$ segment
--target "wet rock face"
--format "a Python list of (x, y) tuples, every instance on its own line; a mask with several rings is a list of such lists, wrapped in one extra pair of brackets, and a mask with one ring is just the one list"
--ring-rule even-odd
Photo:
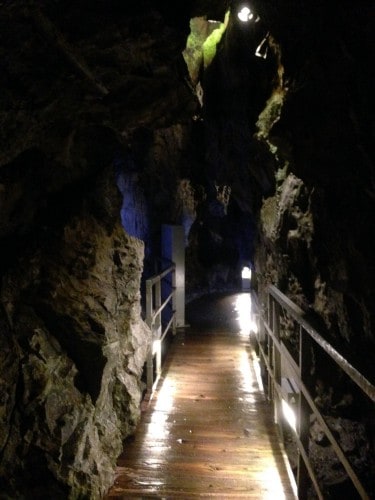
[[(63, 497), (69, 492), (72, 497), (98, 498), (113, 482), (115, 464), (125, 437), (134, 431), (140, 412), (140, 400), (144, 389), (141, 378), (148, 345), (149, 331), (140, 318), (139, 292), (143, 257), (143, 243), (127, 236), (119, 222), (119, 200), (113, 180), (115, 173), (107, 171), (98, 181), (92, 195), (80, 201), (81, 209), (64, 226), (54, 230), (47, 242), (40, 239), (37, 251), (31, 251), (3, 276), (1, 295), (3, 306), (2, 323), (4, 330), (0, 381), (4, 390), (1, 407), (1, 441), (2, 451), (1, 472), (6, 490), (23, 493), (16, 477), (27, 477), (29, 491), (36, 495), (50, 490)], [(44, 234), (52, 229), (45, 227)]]

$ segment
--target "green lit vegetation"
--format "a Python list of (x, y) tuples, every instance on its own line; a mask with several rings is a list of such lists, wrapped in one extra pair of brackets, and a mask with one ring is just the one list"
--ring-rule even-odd
[(225, 16), (224, 22), (207, 21), (206, 17), (195, 17), (190, 20), (190, 33), (187, 39), (186, 47), (183, 52), (183, 56), (187, 65), (192, 82), (196, 85), (199, 80), (199, 75), (202, 63), (206, 69), (216, 54), (216, 49), (217, 45), (220, 41), (228, 23), (229, 17), (229, 10)]
[(204, 68), (207, 68), (211, 63), (216, 54), (217, 46), (221, 39), (226, 29), (229, 19), (229, 11), (227, 11), (225, 17), (224, 22), (219, 24), (221, 25), (213, 31), (207, 38), (203, 44), (203, 54)]
[(208, 21), (203, 17), (197, 17), (190, 20), (190, 33), (187, 39), (186, 47), (183, 52), (183, 56), (187, 65), (191, 79), (194, 84), (197, 84), (199, 77), (199, 73), (203, 60), (203, 53), (202, 46), (208, 34)]
[(257, 125), (258, 129), (258, 133), (257, 134), (258, 138), (267, 139), (270, 131), (272, 127), (279, 119), (283, 104), (285, 96), (285, 92), (282, 88), (277, 88), (272, 94), (268, 100), (265, 107), (258, 117)]

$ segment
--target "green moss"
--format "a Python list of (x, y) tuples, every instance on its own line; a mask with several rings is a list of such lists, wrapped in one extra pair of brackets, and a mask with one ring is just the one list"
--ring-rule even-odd
[(229, 19), (230, 14), (227, 10), (225, 17), (224, 22), (219, 24), (221, 25), (211, 33), (207, 38), (203, 44), (203, 56), (204, 68), (207, 68), (211, 63), (216, 54), (216, 50), (217, 46), (221, 39), (226, 29)]
[(187, 39), (186, 47), (183, 52), (183, 56), (187, 65), (192, 82), (196, 84), (199, 78), (199, 71), (203, 61), (203, 51), (202, 46), (207, 37), (208, 31), (208, 21), (203, 17), (198, 17), (190, 19), (190, 33)]
[(269, 132), (274, 124), (278, 121), (284, 101), (285, 93), (283, 89), (276, 89), (268, 100), (265, 107), (258, 117), (257, 125), (258, 129), (258, 133), (257, 134), (259, 138), (267, 139)]
[[(199, 80), (200, 69), (203, 63), (206, 69), (216, 54), (216, 49), (217, 45), (220, 41), (229, 21), (229, 10), (225, 16), (224, 23), (207, 21), (206, 17), (195, 17), (190, 20), (190, 33), (187, 39), (186, 48), (182, 53), (188, 68), (191, 81), (196, 85)], [(217, 28), (213, 29), (217, 24)]]

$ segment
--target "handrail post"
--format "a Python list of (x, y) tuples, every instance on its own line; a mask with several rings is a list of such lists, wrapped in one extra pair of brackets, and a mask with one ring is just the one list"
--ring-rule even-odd
[(146, 282), (146, 322), (148, 326), (152, 329), (152, 312), (153, 308), (152, 303), (152, 283), (149, 279)]
[[(268, 293), (268, 299), (267, 318), (268, 324), (271, 331), (273, 332), (273, 311), (274, 301), (271, 295)], [(267, 355), (269, 365), (273, 371), (273, 343), (271, 335), (267, 331)], [(268, 372), (267, 383), (267, 396), (269, 401), (272, 400), (273, 394), (273, 383), (271, 373)]]
[[(308, 453), (310, 418), (310, 408), (302, 391), (299, 394), (298, 409), (297, 430), (300, 441), (307, 454)], [(300, 379), (306, 387), (308, 384), (310, 349), (309, 335), (305, 334), (303, 327), (300, 324), (299, 333), (299, 359)], [(305, 500), (307, 497), (309, 474), (301, 453), (299, 453), (298, 456), (297, 481), (298, 495), (299, 500)]]
[(147, 354), (147, 390), (150, 394), (152, 392), (153, 382), (153, 342), (154, 338), (153, 332), (152, 317), (153, 309), (152, 290), (153, 286), (151, 281), (147, 279), (146, 284), (146, 323), (149, 327), (151, 331), (151, 336)]
[(173, 335), (177, 334), (176, 333), (177, 320), (176, 315), (177, 306), (176, 287), (176, 268), (174, 267), (171, 273), (172, 279), (171, 278), (172, 288), (172, 294), (173, 292), (172, 299), (172, 314), (173, 314), (172, 331)]
[[(158, 311), (161, 305), (161, 281), (159, 278), (155, 285), (155, 307), (156, 311)], [(159, 339), (161, 335), (161, 314), (157, 314), (155, 318), (155, 326), (156, 338)]]
[[(273, 364), (274, 384), (277, 384), (280, 390), (281, 384), (281, 354), (278, 348), (274, 342), (273, 345)], [(280, 342), (280, 322), (281, 306), (277, 301), (273, 301), (273, 330), (276, 340)], [(279, 391), (274, 390), (274, 415), (275, 423), (280, 425), (279, 426), (281, 432), (281, 401), (279, 395)]]
[[(161, 343), (159, 339), (161, 338), (161, 327), (162, 323), (161, 318), (161, 313), (159, 312), (155, 318), (155, 340), (157, 340), (156, 347), (156, 353), (155, 351), (156, 359), (156, 377), (159, 378), (161, 371)], [(161, 279), (159, 278), (155, 285), (155, 308), (157, 312), (161, 306)]]
[[(266, 333), (264, 313), (264, 305), (260, 306), (257, 310), (257, 323), (258, 331), (256, 335), (257, 345), (256, 344), (257, 354), (259, 356), (260, 372), (261, 379), (263, 385), (266, 378), (266, 374), (267, 370), (263, 356), (263, 352), (265, 352), (266, 342), (267, 341), (266, 337)], [(260, 307), (262, 307), (262, 310), (260, 310)]]

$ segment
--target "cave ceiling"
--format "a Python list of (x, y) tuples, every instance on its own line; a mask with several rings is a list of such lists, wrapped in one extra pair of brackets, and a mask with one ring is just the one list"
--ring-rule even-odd
[[(156, 133), (178, 123), (190, 128), (190, 143), (201, 155), (194, 171), (191, 152), (180, 163), (191, 178), (231, 187), (232, 196), (242, 211), (258, 213), (263, 197), (271, 196), (277, 187), (274, 174), (286, 166), (314, 191), (314, 203), (319, 214), (314, 223), (324, 241), (337, 231), (342, 234), (351, 226), (352, 232), (341, 253), (348, 254), (353, 265), (358, 261), (356, 254), (363, 254), (369, 260), (373, 247), (365, 235), (373, 230), (374, 170), (373, 135), (373, 60), (374, 32), (371, 19), (372, 2), (305, 2), (273, 0), (250, 2), (258, 21), (249, 27), (240, 25), (236, 16), (232, 16), (213, 61), (200, 77), (204, 95), (203, 108), (198, 99), (182, 55), (189, 33), (189, 20), (199, 16), (223, 22), (229, 6), (234, 13), (242, 1), (192, 1), (179, 4), (170, 2), (76, 1), (67, 2), (46, 0), (30, 2), (3, 2), (0, 11), (0, 86), (0, 195), (1, 199), (0, 236), (27, 233), (55, 195), (87, 178), (94, 175), (117, 154), (135, 146), (144, 155), (145, 138), (153, 134), (168, 144), (171, 136), (177, 145), (176, 133)], [(364, 264), (358, 274), (353, 272), (353, 285), (356, 290), (363, 282), (372, 289)], [(267, 35), (271, 41), (267, 58), (255, 57), (257, 48)], [(329, 275), (330, 250), (320, 248), (325, 275)], [(274, 107), (264, 114), (271, 95), (279, 98)], [(163, 188), (162, 176), (157, 172), (154, 177)], [(181, 175), (180, 171), (166, 174), (167, 179)], [(163, 213), (171, 211), (167, 202)], [(166, 160), (158, 163), (164, 169)]]

